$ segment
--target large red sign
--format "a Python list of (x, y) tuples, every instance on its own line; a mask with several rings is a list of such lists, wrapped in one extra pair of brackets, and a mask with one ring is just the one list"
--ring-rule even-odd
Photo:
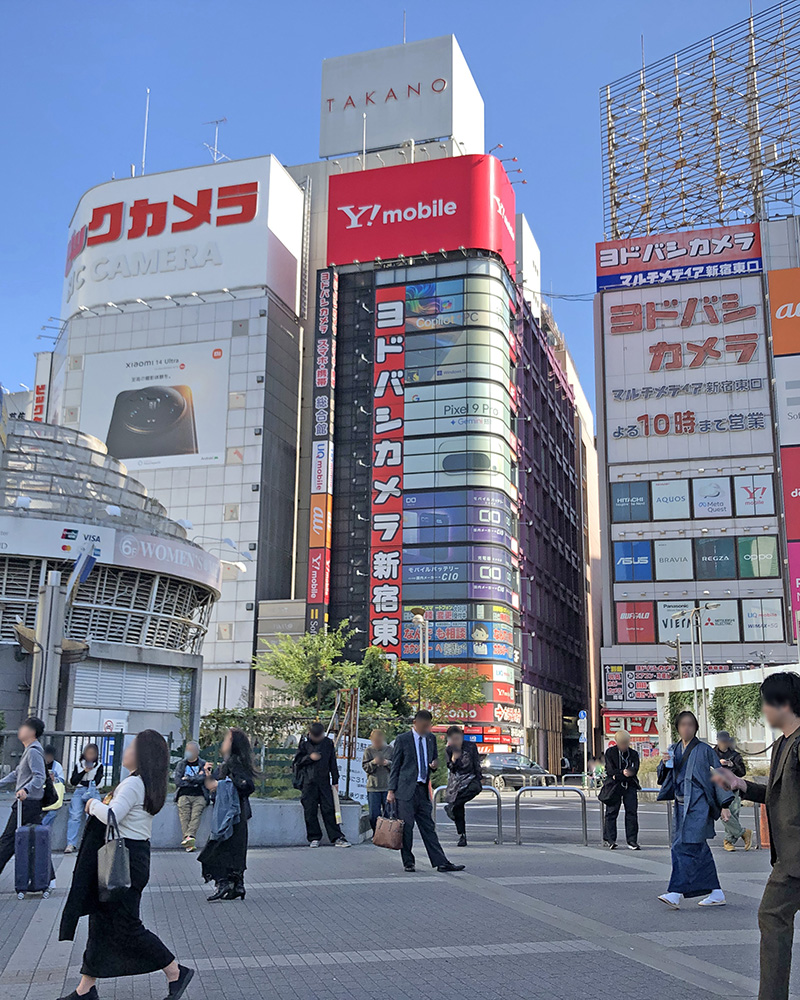
[(393, 258), (457, 249), (461, 247), (491, 250), (500, 254), (511, 271), (515, 273), (515, 203), (514, 192), (501, 163), (489, 155), (470, 155), (330, 176), (329, 186), (328, 235), (327, 260), (339, 264)]
[(780, 449), (781, 475), (783, 488), (785, 519), (786, 535), (789, 540), (800, 540), (800, 447), (784, 447)]
[(640, 643), (655, 643), (655, 619), (653, 602), (643, 601), (635, 602), (617, 602), (616, 607), (617, 629), (617, 642), (621, 644)]

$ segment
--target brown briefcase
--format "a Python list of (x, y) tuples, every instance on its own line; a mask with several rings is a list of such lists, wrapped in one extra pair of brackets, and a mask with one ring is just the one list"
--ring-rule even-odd
[(398, 818), (393, 810), (390, 815), (382, 815), (378, 817), (372, 842), (377, 846), (392, 850), (401, 850), (404, 821)]

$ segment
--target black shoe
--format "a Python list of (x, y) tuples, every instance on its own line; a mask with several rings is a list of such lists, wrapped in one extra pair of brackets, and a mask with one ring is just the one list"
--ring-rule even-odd
[(227, 881), (220, 881), (215, 883), (216, 889), (214, 893), (207, 898), (207, 901), (215, 901), (227, 898), (229, 893), (234, 889), (233, 885)]
[(194, 970), (190, 968), (179, 965), (179, 977), (176, 981), (169, 983), (168, 990), (168, 995), (164, 1000), (176, 1000), (182, 996), (186, 988), (194, 975)]
[(405, 865), (404, 867), (404, 871), (407, 872), (412, 873), (416, 871), (415, 865), (411, 864), (412, 865)]
[(452, 822), (453, 818), (453, 812), (452, 807), (449, 803), (444, 806), (444, 810), (446, 815)]
[(86, 994), (78, 994), (76, 990), (66, 996), (58, 999), (61, 1000), (100, 1000), (95, 986), (92, 986)]
[(239, 898), (244, 899), (246, 895), (246, 891), (244, 883), (244, 876), (243, 872), (234, 872), (232, 878), (232, 888), (226, 898), (231, 899)]
[(454, 864), (448, 861), (443, 865), (439, 865), (436, 870), (441, 873), (461, 871), (465, 869), (466, 866), (462, 864), (460, 865)]
[(457, 843), (457, 847), (464, 847), (468, 846), (467, 841), (466, 835), (462, 834), (459, 839)]
[(615, 843), (605, 842), (605, 846), (610, 850), (616, 850), (617, 848), (617, 844)]
[(629, 843), (628, 845), (628, 849), (634, 851), (640, 851), (641, 847), (636, 843)]

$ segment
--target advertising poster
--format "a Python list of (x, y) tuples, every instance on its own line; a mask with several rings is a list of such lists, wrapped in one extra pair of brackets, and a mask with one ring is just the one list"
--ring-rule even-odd
[(674, 520), (690, 518), (691, 514), (689, 491), (689, 481), (653, 481), (651, 485), (653, 516), (653, 520)]
[(405, 331), (404, 318), (405, 288), (377, 288), (373, 377), (372, 478), (370, 496), (371, 539), (370, 558), (370, 642), (390, 654), (401, 656), (402, 593), (403, 579), (402, 548), (404, 425)]
[(739, 603), (733, 599), (719, 602), (718, 608), (703, 609), (700, 618), (703, 642), (740, 642), (740, 634)]
[(655, 639), (654, 614), (653, 601), (640, 601), (638, 602), (617, 602), (615, 606), (617, 625), (617, 642), (621, 644), (640, 644), (653, 643)]
[(778, 577), (781, 569), (778, 550), (778, 538), (773, 536), (758, 536), (756, 537), (741, 537), (737, 540), (739, 576), (743, 579), (769, 577)]
[(659, 581), (678, 580), (692, 580), (694, 575), (692, 553), (692, 544), (690, 539), (660, 539), (654, 541), (654, 553), (655, 579)]
[(106, 443), (109, 453), (124, 462), (130, 470), (181, 467), (224, 463), (228, 404), (229, 340), (86, 355), (79, 428)]
[(653, 570), (650, 541), (618, 541), (614, 543), (615, 581), (620, 582), (651, 581)]
[(655, 286), (712, 278), (758, 274), (762, 269), (760, 231), (758, 225), (744, 224), (645, 236), (596, 244), (597, 290), (620, 287)]
[(333, 422), (338, 309), (338, 275), (333, 269), (321, 269), (317, 272), (316, 311), (314, 334), (314, 373), (313, 404), (314, 420), (312, 430), (308, 575), (306, 598), (306, 631), (314, 635), (327, 624), (330, 592), (331, 532), (333, 497)]
[(774, 367), (776, 386), (779, 438), (781, 446), (800, 445), (800, 355), (774, 357)]
[(692, 481), (693, 503), (694, 517), (700, 519), (718, 517), (731, 517), (733, 513), (730, 478), (724, 477), (722, 478), (708, 478), (696, 479)]
[(758, 475), (738, 476), (734, 478), (734, 489), (736, 516), (775, 515), (773, 479), (771, 475)]
[(784, 622), (783, 601), (778, 598), (748, 598), (741, 601), (743, 631), (743, 638), (745, 642), (784, 642)]
[(764, 306), (760, 280), (756, 276), (675, 285), (669, 292), (653, 287), (607, 292), (603, 295), (607, 455), (611, 464), (770, 453), (772, 444)]
[(695, 539), (696, 577), (700, 580), (728, 580), (737, 578), (737, 563), (734, 539), (725, 537), (711, 537)]
[(790, 268), (768, 272), (768, 278), (774, 355), (778, 356), (796, 354), (800, 353), (800, 268)]
[(511, 271), (515, 272), (515, 198), (512, 186), (501, 163), (489, 155), (465, 155), (357, 172), (332, 174), (329, 180), (327, 252), (329, 264), (350, 264), (357, 260), (393, 259), (401, 248), (406, 255), (468, 247), (495, 251), (504, 259)]

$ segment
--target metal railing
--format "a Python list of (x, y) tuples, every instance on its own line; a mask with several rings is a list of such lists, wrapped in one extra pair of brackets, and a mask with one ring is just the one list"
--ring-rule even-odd
[[(495, 843), (502, 846), (503, 842), (502, 798), (499, 791), (491, 786), (482, 786), (481, 792), (490, 792), (496, 797), (497, 805), (496, 818), (497, 816), (497, 837)], [(434, 826), (436, 823), (436, 809), (438, 794), (446, 791), (447, 785), (439, 786), (432, 792), (432, 815)]]
[[(55, 746), (57, 754), (56, 759), (62, 764), (67, 782), (84, 746), (88, 743), (96, 743), (100, 753), (100, 762), (104, 767), (103, 789), (113, 787), (121, 780), (122, 755), (125, 744), (125, 735), (119, 731), (113, 733), (85, 731), (69, 732), (58, 731), (45, 733), (42, 742)], [(4, 776), (16, 768), (24, 749), (17, 736), (16, 730), (0, 730), (0, 776)]]
[(573, 786), (523, 786), (517, 793), (515, 797), (515, 823), (516, 843), (520, 846), (522, 842), (521, 833), (521, 821), (520, 808), (522, 795), (527, 792), (567, 792), (576, 794), (580, 797), (581, 805), (581, 814), (583, 841), (585, 847), (589, 847), (588, 831), (587, 798), (584, 791)]
[[(754, 835), (754, 849), (762, 849), (763, 845), (761, 836), (760, 823), (760, 804), (753, 801), (754, 821), (753, 833)], [(666, 800), (664, 803), (666, 809), (668, 838), (671, 845), (673, 837), (673, 810), (674, 800)], [(604, 830), (605, 808), (604, 803), (600, 802), (600, 814), (601, 838), (603, 838)], [(640, 792), (658, 794), (661, 788), (641, 788)]]

